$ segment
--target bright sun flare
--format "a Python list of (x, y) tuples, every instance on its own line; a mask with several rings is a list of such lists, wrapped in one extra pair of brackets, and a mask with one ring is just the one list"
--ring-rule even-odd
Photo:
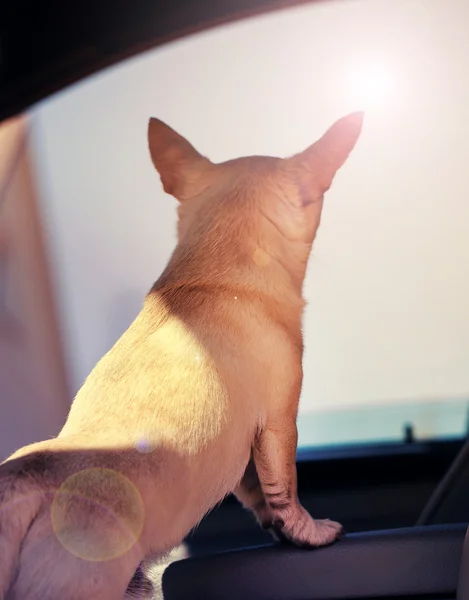
[(347, 87), (353, 103), (357, 105), (357, 108), (368, 109), (376, 108), (384, 104), (389, 104), (392, 100), (395, 87), (395, 82), (392, 73), (383, 66), (379, 65), (370, 65), (357, 68), (351, 69), (348, 75)]

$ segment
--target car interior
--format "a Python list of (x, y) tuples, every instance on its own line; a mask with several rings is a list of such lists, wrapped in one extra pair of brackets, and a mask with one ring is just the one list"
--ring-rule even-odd
[[(178, 549), (155, 569), (155, 597), (170, 600), (340, 600), (361, 599), (469, 600), (469, 378), (469, 338), (462, 319), (455, 324), (462, 336), (454, 345), (450, 333), (445, 343), (461, 349), (456, 358), (452, 354), (447, 363), (457, 361), (461, 377), (457, 387), (447, 382), (453, 372), (441, 370), (441, 384), (426, 405), (427, 391), (422, 392), (422, 403), (412, 412), (401, 397), (397, 410), (388, 413), (378, 399), (366, 407), (341, 404), (334, 414), (300, 411), (297, 461), (299, 497), (304, 507), (317, 518), (331, 518), (342, 523), (346, 533), (340, 541), (322, 549), (306, 550), (275, 541), (257, 525), (254, 519), (231, 495), (209, 513)], [(275, 18), (279, 28), (291, 11), (309, 10), (313, 15), (334, 14), (347, 10), (380, 15), (380, 10), (397, 11), (396, 4), (404, 6), (409, 39), (418, 38), (424, 19), (437, 23), (425, 39), (434, 54), (429, 55), (429, 69), (449, 75), (434, 83), (443, 96), (446, 91), (460, 120), (457, 128), (448, 116), (421, 145), (434, 143), (446, 157), (469, 132), (463, 118), (469, 98), (469, 44), (462, 41), (469, 26), (469, 9), (463, 0), (403, 0), (398, 4), (385, 0), (212, 0), (198, 3), (191, 0), (175, 0), (171, 2), (83, 0), (79, 3), (2, 0), (0, 4), (0, 123), (29, 112), (97, 77), (150, 52), (164, 52), (175, 43), (188, 43), (210, 31), (228, 35), (239, 24), (256, 23), (256, 19)], [(463, 243), (469, 216), (466, 208), (456, 216), (462, 242), (453, 256), (448, 249), (440, 269), (461, 269), (454, 275), (463, 280), (469, 264), (469, 242)], [(447, 165), (430, 162), (419, 171), (436, 178), (436, 170), (447, 169), (448, 180), (465, 170), (466, 154)], [(423, 130), (432, 129), (437, 115), (417, 103), (408, 110), (421, 120)], [(422, 383), (436, 366), (410, 353), (405, 360), (419, 362)], [(460, 56), (460, 70), (441, 49), (441, 64), (435, 58), (437, 51), (453, 39), (453, 56)], [(11, 403), (7, 388), (0, 382), (1, 405)], [(469, 289), (464, 280), (459, 290), (446, 289), (441, 299)], [(6, 437), (9, 423), (2, 412), (0, 437)], [(389, 376), (399, 382), (409, 371), (395, 369)], [(411, 305), (411, 288), (402, 292), (402, 306)], [(413, 151), (403, 146), (400, 155), (415, 161)], [(461, 176), (460, 201), (464, 203), (466, 175)], [(435, 224), (451, 236), (452, 222)], [(439, 238), (435, 237), (431, 247), (445, 255)], [(203, 118), (193, 115), (187, 98), (187, 121)], [(373, 150), (370, 144), (363, 150), (362, 163)], [(4, 295), (0, 269), (0, 315)], [(375, 352), (386, 354), (386, 340)], [(306, 78), (303, 70), (297, 78), (300, 87)], [(314, 404), (314, 387), (311, 382), (308, 394)], [(378, 210), (370, 217), (371, 227), (380, 214)], [(394, 231), (392, 239), (399, 245), (399, 232)], [(2, 215), (2, 190), (0, 186), (0, 226)], [(426, 345), (439, 344), (429, 335)], [(340, 390), (354, 387), (351, 379)], [(28, 414), (24, 413), (18, 423), (27, 422)], [(368, 172), (364, 167), (359, 174), (364, 178)], [(409, 318), (418, 319), (418, 308)], [(318, 253), (318, 263), (327, 259)], [(452, 310), (441, 304), (441, 312)]]

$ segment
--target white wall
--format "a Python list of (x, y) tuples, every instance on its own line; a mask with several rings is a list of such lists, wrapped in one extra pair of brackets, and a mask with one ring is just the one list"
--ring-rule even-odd
[[(111, 346), (136, 314), (145, 292), (159, 275), (175, 243), (175, 202), (163, 194), (149, 159), (146, 144), (146, 124), (150, 114), (169, 122), (214, 161), (255, 153), (288, 155), (310, 144), (340, 115), (364, 105), (368, 112), (362, 139), (329, 194), (306, 285), (309, 306), (305, 323), (306, 355), (302, 412), (385, 403), (469, 396), (469, 37), (467, 33), (469, 6), (465, 0), (387, 1), (358, 0), (295, 8), (224, 27), (165, 46), (98, 75), (34, 109), (35, 152), (73, 388), (77, 389), (98, 358)], [(387, 90), (375, 90), (378, 78), (386, 78)], [(368, 72), (376, 73), (370, 89)], [(438, 427), (431, 419), (423, 428)]]

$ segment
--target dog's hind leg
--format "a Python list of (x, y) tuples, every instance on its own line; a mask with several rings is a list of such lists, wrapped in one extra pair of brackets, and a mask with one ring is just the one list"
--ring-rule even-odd
[(25, 535), (39, 511), (43, 500), (42, 495), (38, 489), (28, 481), (17, 480), (13, 477), (3, 477), (0, 482), (0, 600), (4, 598), (10, 586), (18, 564), (20, 549)]
[(241, 481), (235, 489), (234, 494), (244, 507), (253, 513), (262, 527), (266, 529), (271, 528), (272, 522), (272, 515), (264, 494), (258, 475), (252, 454)]

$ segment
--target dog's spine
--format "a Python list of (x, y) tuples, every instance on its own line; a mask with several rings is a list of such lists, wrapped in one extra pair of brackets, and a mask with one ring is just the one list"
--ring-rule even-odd
[(17, 566), (21, 544), (31, 524), (39, 512), (42, 502), (42, 496), (31, 481), (10, 476), (0, 479), (0, 600), (4, 600), (14, 578)]

